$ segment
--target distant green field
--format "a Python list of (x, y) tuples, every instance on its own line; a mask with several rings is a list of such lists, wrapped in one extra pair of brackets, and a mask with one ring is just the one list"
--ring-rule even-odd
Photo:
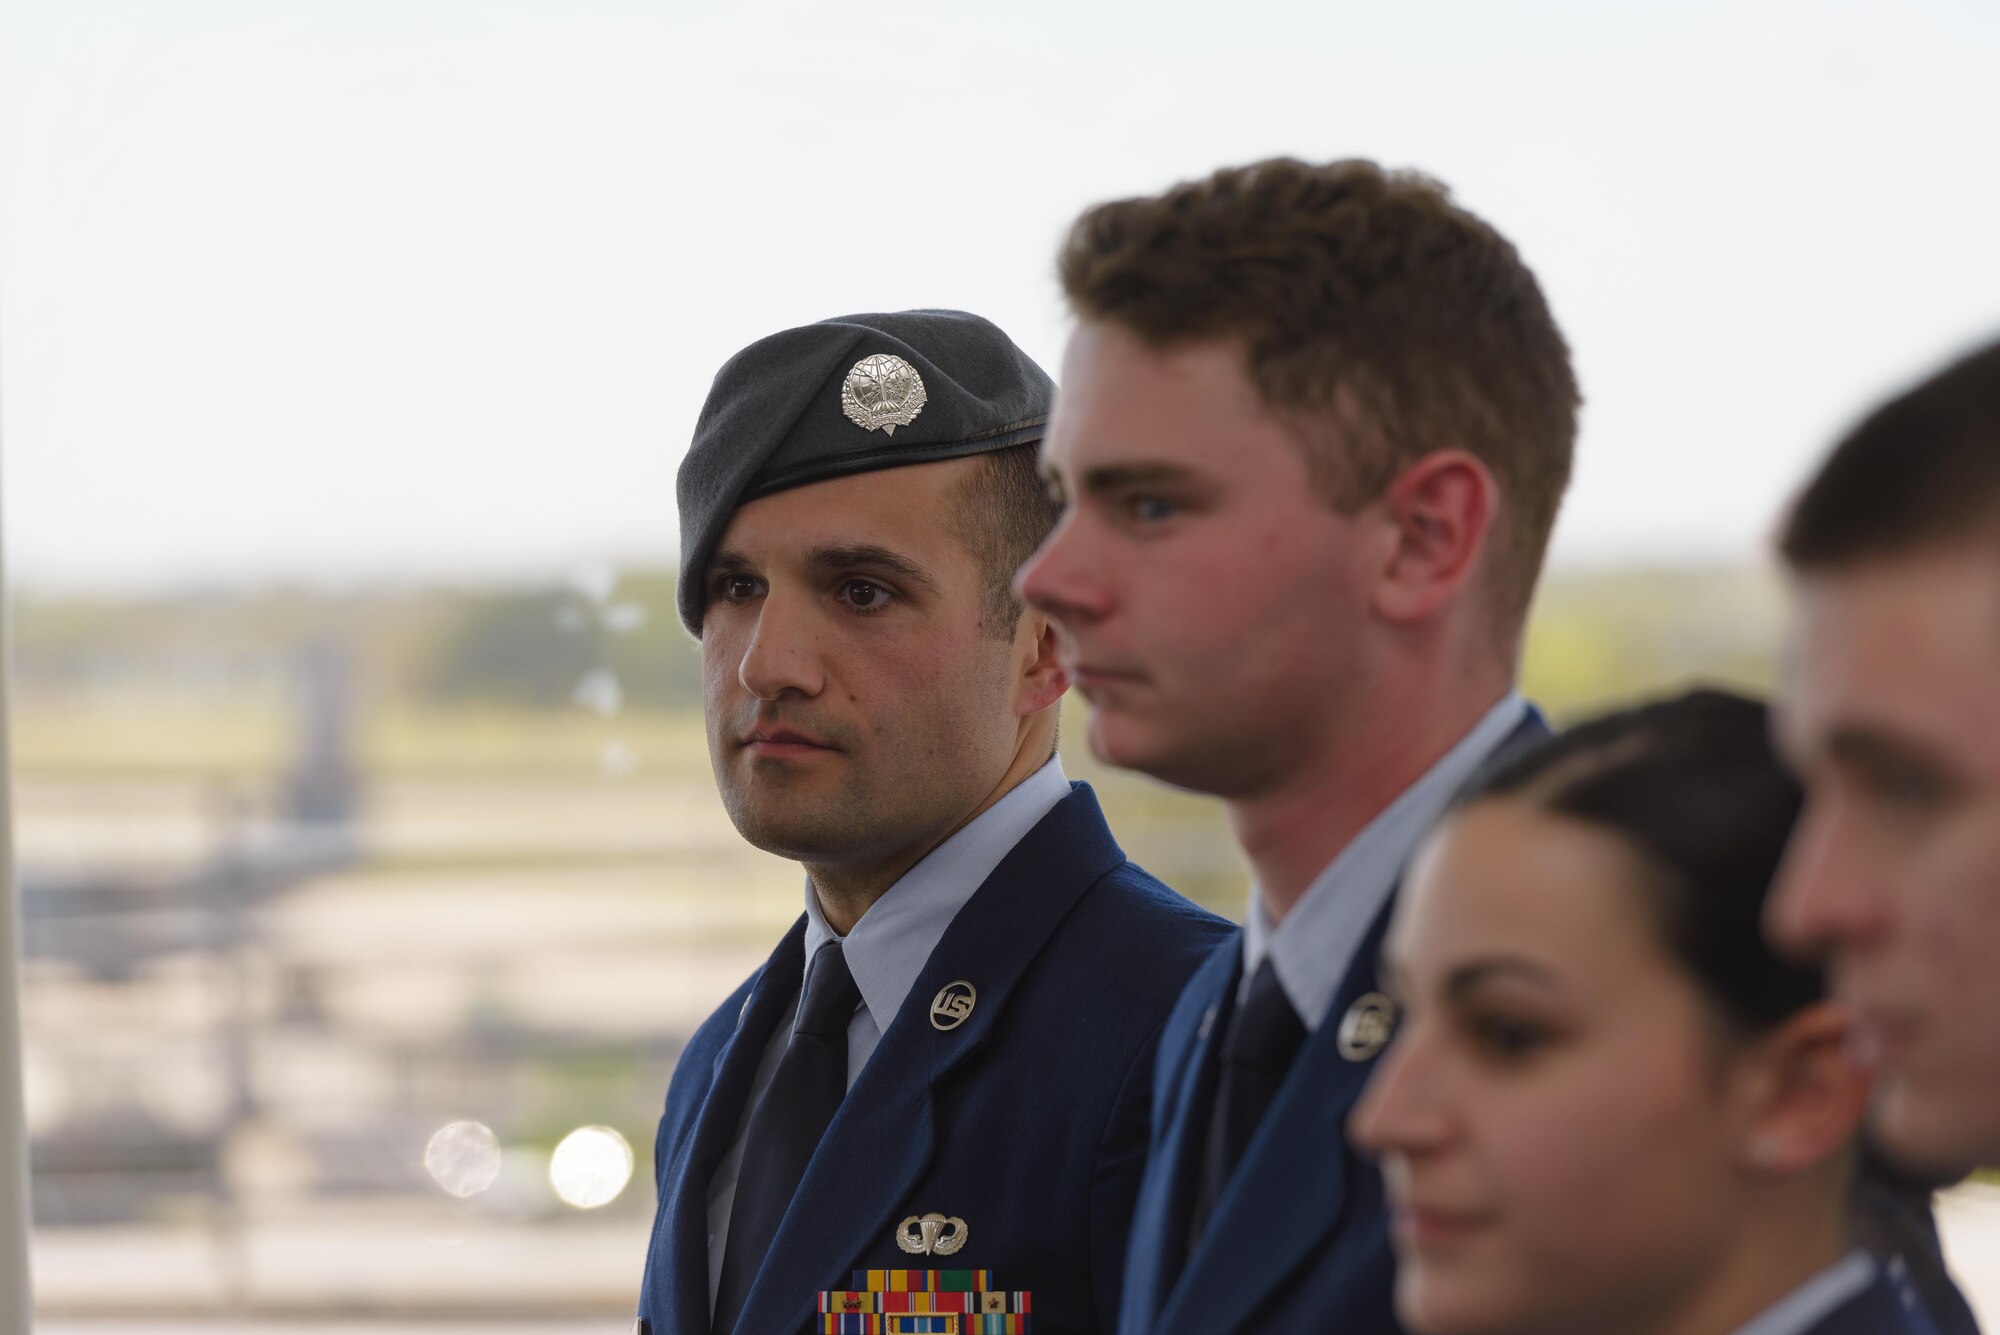
[[(278, 773), (296, 747), (286, 656), (305, 643), (336, 642), (354, 663), (357, 761), (365, 773), (580, 776), (618, 770), (627, 752), (651, 779), (707, 776), (691, 645), (672, 622), (671, 585), (644, 575), (629, 578), (631, 607), (644, 609), (643, 638), (608, 633), (600, 613), (557, 592), (527, 590), (515, 595), (426, 591), (371, 598), (289, 593), (123, 603), (23, 600), (16, 616), (15, 763), (23, 773), (131, 773), (253, 778)], [(1660, 569), (1562, 573), (1547, 580), (1531, 621), (1523, 672), (1524, 689), (1560, 720), (1701, 680), (1761, 689), (1770, 679), (1782, 614), (1781, 592), (1767, 571), (1723, 569)], [(602, 716), (571, 703), (571, 686), (588, 672), (613, 675), (628, 706)]]

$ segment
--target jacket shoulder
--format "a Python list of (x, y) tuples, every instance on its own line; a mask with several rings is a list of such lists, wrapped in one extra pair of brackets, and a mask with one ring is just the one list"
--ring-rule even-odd
[(1061, 961), (1051, 974), (1087, 991), (1090, 1011), (1102, 1025), (1136, 1024), (1139, 1032), (1156, 1036), (1184, 986), (1216, 949), (1236, 933), (1233, 925), (1175, 892), (1127, 860), (1104, 873), (1077, 902), (1053, 940), (1052, 961)]
[(1128, 859), (1108, 871), (1093, 888), (1090, 895), (1099, 930), (1138, 933), (1145, 944), (1194, 961), (1205, 958), (1214, 945), (1236, 930), (1233, 924), (1183, 896)]
[(1123, 857), (1092, 878), (1076, 895), (1039, 945), (1010, 1006), (1030, 1032), (1047, 1033), (1039, 1025), (1073, 1023), (1078, 1016), (1089, 1016), (1091, 1042), (1052, 1051), (1038, 1047), (1043, 1060), (1077, 1061), (1094, 1079), (1123, 1078), (1132, 1062), (1149, 1058), (1165, 1020), (1189, 978), (1215, 948), (1235, 931), (1228, 922), (1179, 895)]

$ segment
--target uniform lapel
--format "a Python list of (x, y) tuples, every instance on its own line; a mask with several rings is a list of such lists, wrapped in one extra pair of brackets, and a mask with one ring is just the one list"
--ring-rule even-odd
[(1482, 770), (1497, 762), (1505, 760), (1553, 734), (1552, 730), (1538, 708), (1531, 704), (1520, 722), (1494, 750), (1481, 765)]
[[(1005, 1019), (1008, 1001), (1051, 934), (1087, 887), (1124, 861), (1089, 790), (1080, 783), (1008, 854), (952, 922), (827, 1131), (776, 1236), (747, 1300), (739, 1331), (789, 1331), (804, 1324), (819, 1290), (843, 1281), (863, 1253), (886, 1240), (901, 1217), (934, 1209), (954, 1213), (954, 1202), (912, 1200), (909, 1196), (937, 1153), (935, 1090), (965, 1069)], [(932, 1001), (941, 988), (961, 980), (976, 988), (975, 1005), (963, 1022), (946, 1032), (932, 1024)], [(912, 1268), (927, 1268), (925, 1257), (911, 1257)]]
[[(1393, 910), (1393, 893), (1370, 927), (1323, 1022), (1303, 1048), (1196, 1245), (1162, 1315), (1162, 1330), (1201, 1332), (1238, 1329), (1356, 1205), (1368, 1203), (1354, 1172), (1365, 1171), (1345, 1146), (1345, 1122), (1372, 1072), (1376, 1056), (1355, 1062), (1340, 1054), (1341, 1021), (1357, 1000), (1378, 990), (1378, 956)], [(1488, 759), (1511, 754), (1550, 734), (1543, 716), (1533, 706)], [(1184, 1186), (1198, 1177), (1200, 1161), (1186, 1145), (1173, 1165)], [(1183, 1128), (1203, 1120), (1185, 1115), (1178, 1119)]]
[(1150, 1150), (1130, 1238), (1125, 1311), (1142, 1313), (1141, 1328), (1149, 1328), (1167, 1301), (1172, 1282), (1182, 1269), (1210, 1107), (1214, 1101), (1219, 1070), (1217, 1053), (1228, 1024), (1242, 970), (1242, 938), (1239, 932), (1217, 948), (1189, 984), (1209, 999), (1177, 1070), (1172, 1071), (1166, 1097), (1154, 1112), (1155, 1124), (1164, 1128)]
[[(1244, 1328), (1253, 1312), (1331, 1233), (1356, 1201), (1343, 1126), (1372, 1069), (1374, 1060), (1350, 1061), (1339, 1053), (1341, 1021), (1354, 1002), (1376, 989), (1377, 957), (1390, 914), (1386, 906), (1371, 926), (1323, 1023), (1305, 1045), (1214, 1209), (1162, 1317), (1161, 1330), (1204, 1332)], [(1198, 1166), (1191, 1161), (1179, 1171), (1196, 1174)]]
[(1878, 1273), (1866, 1289), (1843, 1303), (1811, 1326), (1809, 1335), (1935, 1335), (1935, 1327), (1915, 1295), (1899, 1296), (1896, 1286), (1886, 1275)]
[[(667, 1235), (654, 1239), (654, 1250), (667, 1257), (668, 1291), (655, 1296), (668, 1324), (656, 1335), (708, 1335), (711, 1319), (708, 1291), (708, 1190), (715, 1168), (734, 1140), (756, 1071), (773, 1034), (793, 1013), (803, 977), (803, 939), (805, 919), (802, 915), (765, 963), (741, 1011), (734, 1034), (715, 1061), (714, 1076), (693, 1131), (684, 1140), (663, 1180), (672, 1184), (673, 1199), (661, 1214)], [(649, 1263), (648, 1275), (662, 1273)]]

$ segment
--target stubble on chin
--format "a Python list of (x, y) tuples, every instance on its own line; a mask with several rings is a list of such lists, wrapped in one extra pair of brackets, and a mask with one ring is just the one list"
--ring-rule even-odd
[(755, 848), (798, 862), (838, 856), (859, 832), (860, 818), (855, 797), (844, 785), (828, 789), (790, 770), (783, 762), (758, 761), (745, 754), (738, 754), (732, 774), (717, 774), (724, 808), (741, 837)]

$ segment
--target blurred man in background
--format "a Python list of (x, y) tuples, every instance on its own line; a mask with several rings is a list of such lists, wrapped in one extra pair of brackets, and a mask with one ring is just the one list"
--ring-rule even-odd
[(921, 311), (824, 321), (753, 343), (718, 373), (680, 474), (680, 616), (701, 643), (711, 760), (726, 808), (747, 841), (805, 865), (805, 912), (762, 967), (699, 1028), (678, 1062), (654, 1150), (660, 1202), (641, 1296), (641, 1331), (676, 1335), (800, 1330), (815, 1311), (1031, 1311), (1038, 1332), (1101, 1332), (1115, 1324), (1127, 1229), (1143, 1165), (1155, 1038), (1175, 995), (1227, 927), (1143, 873), (1120, 853), (1087, 786), (1067, 782), (1055, 752), (1058, 704), (1067, 686), (1046, 618), (1013, 600), (1010, 577), (1054, 520), (1034, 462), (1053, 392), (1048, 378), (991, 323), (959, 312)]
[(1783, 525), (1779, 549), (1793, 577), (1798, 605), (1782, 667), (1777, 726), (1781, 745), (1808, 782), (1809, 801), (1769, 920), (1780, 943), (1828, 958), (1837, 992), (1860, 1010), (1863, 1051), (1880, 1073), (1873, 1129), (1883, 1148), (1904, 1161), (1942, 1175), (2000, 1163), (2000, 717), (2000, 343), (1951, 366), (1873, 413), (1838, 445), (1806, 487)]
[(1353, 160), (1319, 167), (1282, 159), (1217, 173), (1159, 196), (1100, 205), (1075, 223), (1060, 258), (1061, 277), (1076, 320), (1043, 467), (1067, 507), (1056, 530), (1016, 579), (1023, 598), (1058, 623), (1063, 664), (1094, 707), (1089, 740), (1099, 757), (1223, 799), (1256, 881), (1246, 930), (1215, 951), (1179, 1001), (1160, 1043), (1152, 1151), (1133, 1232), (1121, 1331), (1196, 1335), (1235, 1330), (1393, 1331), (1391, 1266), (1380, 1175), (1345, 1149), (1342, 1126), (1390, 1032), (1393, 1009), (1376, 984), (1377, 947), (1403, 861), (1456, 789), (1504, 743), (1546, 731), (1514, 686), (1524, 620), (1569, 472), (1579, 399), (1567, 348), (1533, 276), (1506, 240), (1427, 179)]

